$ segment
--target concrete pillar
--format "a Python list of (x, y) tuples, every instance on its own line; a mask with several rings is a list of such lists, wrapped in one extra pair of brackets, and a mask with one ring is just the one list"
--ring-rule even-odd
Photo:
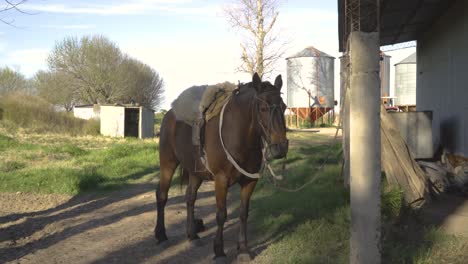
[(350, 147), (349, 142), (350, 132), (349, 128), (350, 114), (350, 95), (349, 91), (350, 77), (349, 56), (346, 52), (340, 59), (340, 89), (341, 106), (340, 111), (342, 131), (342, 143), (344, 162), (343, 175), (344, 183), (344, 187), (348, 189), (350, 182)]
[(356, 31), (350, 33), (350, 60), (351, 64), (350, 113), (350, 160), (351, 224), (350, 257), (350, 264), (380, 264), (380, 230), (381, 226), (380, 201), (381, 161), (380, 114), (379, 43), (379, 34), (375, 32), (368, 33)]

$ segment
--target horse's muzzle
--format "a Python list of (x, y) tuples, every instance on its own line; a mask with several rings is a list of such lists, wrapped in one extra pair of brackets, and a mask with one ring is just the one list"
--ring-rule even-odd
[(269, 160), (273, 159), (277, 159), (284, 158), (285, 157), (288, 151), (288, 148), (289, 144), (288, 140), (285, 140), (285, 141), (278, 143), (269, 145), (269, 157), (266, 158)]

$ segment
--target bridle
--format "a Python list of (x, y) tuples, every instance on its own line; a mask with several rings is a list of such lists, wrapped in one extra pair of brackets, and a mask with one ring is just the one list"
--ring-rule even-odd
[[(281, 92), (277, 91), (268, 90), (270, 91), (265, 91), (259, 94), (255, 94), (253, 101), (253, 105), (252, 110), (254, 116), (256, 113), (256, 118), (252, 120), (256, 120), (259, 128), (262, 140), (263, 148), (268, 149), (272, 146), (288, 143), (287, 139), (283, 141), (276, 143), (272, 144), (271, 133), (279, 131), (274, 131), (275, 129), (274, 123), (276, 115), (280, 118), (279, 125), (284, 127), (286, 129), (284, 117), (283, 113), (285, 109), (283, 104), (270, 104), (266, 101), (259, 97), (260, 94), (271, 93), (278, 93), (279, 97)], [(263, 111), (262, 107), (265, 107), (268, 112), (268, 120), (266, 126), (263, 124), (261, 116)]]
[[(251, 109), (256, 109), (256, 111), (252, 110), (252, 112), (257, 114), (257, 119), (252, 119), (253, 121), (257, 120), (260, 125), (260, 131), (263, 131), (263, 135), (261, 135), (262, 143), (262, 171), (265, 165), (273, 173), (272, 167), (268, 164), (266, 157), (267, 151), (269, 147), (287, 142), (287, 140), (276, 144), (271, 144), (271, 138), (268, 137), (269, 134), (267, 132), (273, 130), (273, 116), (276, 111), (280, 110), (280, 114), (282, 123), (285, 127), (284, 117), (282, 116), (283, 110), (282, 112), (281, 107), (283, 106), (271, 105), (267, 103), (269, 112), (269, 119), (268, 123), (267, 128), (261, 123), (259, 118), (260, 112), (258, 108), (259, 106), (258, 102), (266, 102), (260, 98), (256, 94), (253, 101), (254, 107)], [(223, 105), (220, 113), (218, 131), (219, 136), (221, 145), (228, 159), (233, 166), (240, 172), (249, 178), (256, 179), (260, 178), (260, 172), (252, 173), (248, 172), (242, 168), (232, 156), (227, 149), (224, 143), (222, 132), (224, 115), (225, 109), (231, 100), (232, 97), (229, 97)], [(238, 96), (240, 88), (240, 83), (238, 89), (233, 91), (233, 96)], [(212, 173), (209, 168), (208, 161), (206, 158), (206, 166), (208, 170)]]

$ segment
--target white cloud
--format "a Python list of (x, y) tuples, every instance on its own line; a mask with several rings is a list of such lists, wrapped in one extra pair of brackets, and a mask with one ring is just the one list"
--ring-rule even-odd
[(83, 24), (79, 24), (75, 25), (40, 25), (40, 28), (56, 29), (60, 29), (77, 30), (92, 29), (96, 27), (95, 25)]
[(49, 4), (25, 4), (21, 7), (25, 10), (39, 12), (59, 13), (68, 14), (79, 14), (102, 15), (130, 15), (141, 14), (156, 11), (183, 14), (212, 14), (212, 12), (219, 9), (217, 6), (202, 6), (196, 7), (186, 5), (191, 3), (191, 0), (133, 0), (126, 3), (92, 4), (81, 5)]
[(46, 69), (46, 61), (49, 51), (48, 49), (25, 49), (23, 50), (18, 50), (8, 53), (2, 60), (2, 66), (9, 66), (13, 68), (16, 68), (28, 77), (32, 76), (40, 69)]

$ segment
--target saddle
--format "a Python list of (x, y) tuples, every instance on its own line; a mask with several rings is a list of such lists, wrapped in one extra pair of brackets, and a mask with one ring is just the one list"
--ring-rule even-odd
[(194, 146), (199, 148), (200, 157), (204, 158), (205, 126), (206, 122), (219, 115), (223, 106), (227, 100), (229, 100), (233, 92), (237, 87), (236, 85), (228, 82), (225, 82), (214, 85), (194, 86), (187, 89), (172, 103), (172, 108), (178, 121), (182, 121), (192, 127), (192, 143)]

